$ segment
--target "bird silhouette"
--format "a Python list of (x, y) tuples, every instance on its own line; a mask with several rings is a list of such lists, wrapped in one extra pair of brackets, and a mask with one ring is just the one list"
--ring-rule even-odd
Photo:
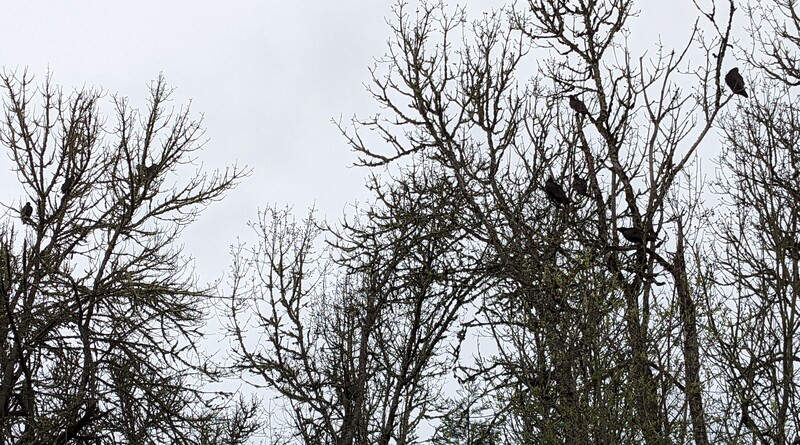
[(145, 182), (149, 181), (155, 178), (157, 174), (158, 170), (158, 164), (152, 164), (148, 166), (144, 165), (145, 164), (140, 164), (138, 168), (139, 178), (140, 181)]
[(33, 211), (33, 209), (30, 202), (26, 202), (25, 206), (21, 209), (21, 217), (24, 223), (25, 222), (29, 222)]
[(748, 95), (745, 89), (745, 85), (743, 77), (739, 73), (739, 68), (733, 68), (725, 75), (725, 81), (734, 94), (738, 94), (743, 96), (747, 98)]
[(591, 117), (590, 113), (587, 108), (585, 104), (579, 99), (577, 94), (569, 96), (569, 105), (577, 114), (581, 115), (585, 115)]
[(617, 230), (621, 233), (624, 238), (630, 242), (638, 244), (644, 244), (648, 241), (657, 241), (657, 238), (655, 234), (651, 232), (647, 233), (638, 228), (618, 228)]
[(578, 194), (584, 196), (589, 197), (587, 181), (580, 177), (577, 173), (573, 175), (572, 190)]
[(564, 191), (562, 187), (556, 182), (551, 175), (545, 183), (544, 189), (548, 197), (553, 201), (558, 204), (569, 204), (571, 201)]
[(63, 194), (69, 194), (72, 188), (73, 183), (73, 179), (71, 177), (67, 176), (64, 181), (60, 189)]

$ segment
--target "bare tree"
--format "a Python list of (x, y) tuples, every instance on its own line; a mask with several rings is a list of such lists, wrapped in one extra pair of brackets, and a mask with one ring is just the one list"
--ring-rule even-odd
[[(310, 278), (308, 257), (319, 230), (315, 224), (289, 225), (286, 214), (273, 214), (258, 225), (263, 245), (239, 259), (232, 308), (239, 366), (285, 397), (299, 443), (417, 443), (422, 422), (430, 419), (436, 443), (647, 444), (692, 443), (796, 443), (798, 278), (797, 181), (798, 112), (790, 88), (796, 78), (796, 10), (794, 3), (779, 0), (769, 29), (779, 30), (776, 38), (754, 34), (757, 51), (740, 67), (731, 59), (742, 43), (733, 38), (738, 7), (733, 1), (694, 2), (697, 20), (687, 27), (682, 48), (656, 46), (647, 55), (632, 55), (628, 22), (636, 13), (632, 0), (598, 2), (530, 0), (472, 21), (462, 9), (438, 3), (396, 4), (388, 51), (371, 71), (370, 92), (383, 112), (339, 127), (363, 166), (375, 171), (369, 186), (376, 202), (340, 229), (330, 229), (332, 261)], [(732, 179), (717, 181), (721, 197), (708, 196), (699, 160), (717, 128), (726, 147), (720, 164)], [(467, 394), (464, 400), (435, 399), (434, 390), (450, 366)], [(477, 337), (493, 341), (492, 353), (463, 354)], [(756, 85), (760, 69), (776, 79), (765, 90)], [(730, 203), (730, 213), (706, 206), (705, 198)], [(269, 341), (251, 344), (249, 330), (265, 333)], [(253, 324), (243, 322), (249, 309), (259, 310)], [(754, 7), (746, 10), (752, 19), (762, 12)]]
[[(313, 244), (320, 230), (312, 217), (301, 223), (293, 222), (286, 211), (267, 210), (255, 226), (261, 241), (255, 249), (240, 252), (236, 260), (231, 332), (238, 344), (235, 353), (238, 368), (285, 396), (292, 429), (302, 443), (371, 444), (416, 443), (418, 427), (437, 403), (437, 382), (447, 371), (444, 346), (462, 306), (479, 294), (481, 274), (472, 273), (470, 256), (458, 248), (458, 225), (443, 216), (457, 214), (449, 196), (429, 194), (423, 203), (410, 199), (420, 196), (407, 187), (444, 191), (434, 176), (425, 173), (418, 182), (406, 182), (402, 187), (386, 189), (376, 182), (381, 202), (365, 211), (371, 223), (347, 225), (332, 241), (337, 253), (329, 263), (314, 256)], [(248, 336), (254, 331), (262, 340), (254, 345)]]
[[(710, 19), (710, 41), (698, 24), (688, 31), (683, 49), (657, 48), (653, 59), (634, 59), (626, 45), (626, 22), (635, 11), (631, 1), (589, 2), (532, 1), (470, 23), (462, 10), (450, 11), (442, 4), (398, 5), (393, 28), (396, 38), (374, 72), (372, 93), (387, 114), (355, 122), (354, 131), (342, 130), (365, 166), (431, 162), (445, 173), (452, 194), (462, 200), (459, 217), (475, 251), (482, 251), (491, 284), (476, 319), (464, 326), (484, 328), (497, 342), (498, 354), (461, 368), (469, 379), (484, 378), (512, 415), (506, 425), (522, 443), (669, 443), (690, 434), (695, 443), (709, 443), (703, 399), (697, 309), (685, 256), (686, 232), (697, 212), (683, 205), (694, 197), (679, 195), (687, 184), (680, 174), (689, 167), (730, 96), (721, 82), (734, 11), (732, 2), (724, 24)], [(519, 79), (519, 67), (536, 54), (543, 56), (533, 77)], [(565, 187), (574, 175), (586, 180), (586, 187), (565, 196)], [(698, 53), (702, 61), (690, 75), (679, 68)], [(675, 230), (677, 243), (670, 252), (663, 248), (668, 229)], [(382, 144), (365, 139), (363, 129), (382, 136)], [(687, 95), (678, 85), (692, 81), (695, 93)], [(641, 233), (641, 243), (632, 235), (620, 239), (617, 229), (625, 233)], [(555, 196), (558, 206), (542, 198)]]
[(243, 443), (254, 428), (252, 402), (228, 406), (226, 398), (204, 393), (203, 384), (220, 375), (199, 345), (213, 289), (199, 287), (187, 264), (190, 259), (175, 243), (180, 231), (195, 219), (200, 209), (223, 196), (245, 173), (237, 168), (210, 176), (198, 170), (191, 180), (173, 184), (169, 174), (190, 168), (194, 153), (203, 146), (201, 123), (191, 117), (188, 108), (169, 109), (170, 90), (161, 77), (151, 84), (148, 104), (144, 112), (130, 107), (127, 98), (113, 96), (111, 123), (101, 114), (102, 92), (86, 89), (67, 94), (48, 78), (37, 86), (28, 74), (4, 73), (0, 77), (4, 94), (0, 142), (8, 153), (32, 211), (21, 215), (17, 203), (3, 203), (7, 210), (0, 234), (0, 345), (0, 444), (132, 443)]
[(780, 81), (766, 82), (748, 105), (727, 116), (722, 125), (725, 132), (726, 149), (720, 157), (722, 172), (718, 179), (720, 193), (724, 193), (729, 208), (720, 215), (716, 233), (720, 244), (715, 254), (718, 285), (712, 290), (728, 303), (721, 306), (714, 324), (720, 348), (720, 385), (732, 396), (726, 405), (730, 418), (725, 424), (727, 434), (736, 437), (742, 435), (751, 437), (759, 443), (794, 443), (799, 440), (800, 412), (800, 378), (797, 367), (800, 344), (800, 239), (797, 228), (800, 221), (800, 111), (786, 85), (791, 82)]
[(757, 72), (774, 81), (790, 86), (800, 86), (800, 56), (797, 51), (800, 46), (800, 15), (796, 1), (792, 0), (773, 0), (767, 3), (757, 2), (753, 3), (749, 2), (744, 6), (750, 21), (748, 30), (753, 37), (757, 51), (744, 51), (750, 64)]

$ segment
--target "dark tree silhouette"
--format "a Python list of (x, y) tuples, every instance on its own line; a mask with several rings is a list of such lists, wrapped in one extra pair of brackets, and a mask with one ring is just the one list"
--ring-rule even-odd
[[(800, 386), (796, 369), (798, 344), (797, 253), (797, 139), (800, 117), (788, 87), (796, 81), (795, 33), (792, 1), (777, 0), (775, 33), (762, 35), (766, 54), (745, 54), (747, 73), (761, 76), (757, 63), (764, 63), (779, 82), (762, 90), (777, 99), (761, 106), (756, 99), (731, 106), (723, 68), (742, 50), (731, 36), (741, 8), (732, 1), (695, 2), (698, 17), (681, 48), (660, 47), (640, 57), (628, 50), (633, 1), (561, 2), (531, 0), (472, 21), (463, 9), (428, 3), (396, 5), (388, 51), (371, 71), (370, 91), (380, 112), (339, 127), (363, 166), (374, 168), (369, 187), (375, 199), (341, 229), (331, 230), (331, 260), (316, 261), (311, 240), (321, 226), (311, 221), (297, 225), (274, 210), (255, 226), (263, 242), (248, 255), (237, 256), (237, 294), (230, 300), (239, 369), (283, 395), (292, 443), (357, 445), (421, 443), (426, 420), (434, 443), (639, 444), (790, 443), (798, 431)], [(542, 180), (551, 172), (587, 172), (570, 189), (578, 195), (584, 184), (592, 204), (565, 213), (543, 206)], [(723, 204), (736, 206), (705, 208), (704, 174), (692, 174), (720, 127), (723, 131), (724, 170), (734, 173), (717, 182)], [(546, 198), (562, 206), (570, 199), (552, 176), (544, 186)], [(452, 401), (437, 396), (450, 372), (465, 398)], [(576, 90), (592, 96), (593, 116), (575, 94), (567, 107), (563, 99)], [(643, 245), (668, 238), (656, 252)], [(255, 345), (248, 327), (264, 340)], [(639, 246), (619, 246), (620, 238)], [(613, 230), (621, 220), (631, 225)]]
[(244, 173), (237, 168), (210, 174), (199, 170), (183, 176), (188, 180), (169, 188), (155, 187), (146, 195), (136, 179), (136, 165), (153, 159), (168, 170), (180, 171), (201, 145), (202, 128), (186, 108), (172, 112), (167, 107), (170, 91), (161, 77), (151, 84), (148, 109), (140, 111), (129, 108), (127, 99), (112, 95), (113, 116), (101, 115), (101, 92), (85, 89), (66, 94), (48, 78), (36, 86), (30, 76), (4, 72), (0, 76), (3, 112), (0, 122), (0, 145), (11, 160), (17, 178), (36, 206), (37, 218), (31, 221), (32, 207), (29, 201), (20, 213), (27, 222), (20, 228), (7, 218), (0, 229), (0, 445), (94, 443), (232, 445), (244, 443), (258, 425), (254, 423), (255, 404), (234, 401), (230, 394), (207, 391), (205, 384), (221, 377), (219, 366), (200, 347), (210, 302), (217, 296), (213, 288), (199, 287), (188, 266), (190, 260), (175, 242), (181, 230), (194, 220), (198, 212), (232, 188)]

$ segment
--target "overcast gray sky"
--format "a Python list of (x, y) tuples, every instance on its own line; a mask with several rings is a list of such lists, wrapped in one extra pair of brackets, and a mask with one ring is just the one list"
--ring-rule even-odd
[(363, 86), (374, 58), (384, 53), (389, 32), (384, 19), (390, 14), (390, 2), (369, 0), (339, 1), (294, 1), (225, 2), (213, 1), (97, 1), (63, 2), (58, 1), (4, 2), (2, 9), (3, 22), (0, 31), (0, 65), (6, 69), (25, 68), (42, 80), (49, 67), (56, 82), (68, 88), (94, 86), (129, 97), (134, 104), (143, 105), (149, 83), (162, 71), (169, 85), (176, 88), (173, 104), (177, 106), (192, 100), (192, 110), (204, 114), (209, 143), (199, 157), (210, 169), (236, 163), (252, 167), (254, 173), (223, 201), (214, 205), (185, 234), (187, 251), (195, 256), (203, 279), (217, 277), (229, 262), (228, 249), (238, 235), (247, 233), (246, 221), (255, 219), (257, 210), (271, 203), (292, 204), (299, 216), (314, 202), (322, 213), (336, 219), (348, 201), (364, 194), (362, 187), (365, 170), (348, 168), (354, 158), (331, 122), (331, 117), (349, 118), (353, 113), (368, 114), (376, 109)]

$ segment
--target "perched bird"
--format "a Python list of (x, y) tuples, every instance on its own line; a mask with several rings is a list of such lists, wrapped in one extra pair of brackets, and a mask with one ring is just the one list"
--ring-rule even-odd
[(657, 238), (655, 234), (651, 232), (647, 233), (638, 228), (619, 228), (617, 229), (625, 239), (633, 243), (640, 244), (644, 244), (648, 241), (657, 241)]
[(567, 204), (571, 202), (571, 201), (564, 191), (562, 187), (556, 182), (551, 175), (545, 183), (544, 189), (548, 197), (553, 201), (558, 204)]
[(151, 180), (156, 176), (158, 169), (158, 164), (153, 164), (149, 166), (145, 166), (144, 164), (140, 164), (138, 168), (139, 172), (140, 180), (144, 182), (145, 181)]
[(144, 170), (145, 173), (148, 178), (152, 178), (153, 177), (157, 174), (158, 170), (158, 165), (156, 164), (152, 164), (152, 165), (145, 167)]
[(69, 194), (71, 190), (72, 189), (73, 181), (72, 177), (68, 176), (67, 176), (64, 181), (60, 189), (63, 194)]
[(745, 85), (743, 77), (739, 73), (739, 68), (733, 68), (726, 74), (725, 79), (726, 84), (728, 85), (734, 94), (738, 94), (743, 96), (747, 98), (748, 95), (745, 89)]
[(33, 209), (30, 202), (26, 202), (25, 206), (21, 209), (21, 217), (25, 223), (26, 222), (29, 221), (33, 211)]
[(578, 114), (582, 114), (590, 117), (590, 113), (587, 108), (585, 104), (579, 99), (577, 94), (569, 96), (569, 106)]
[(577, 173), (573, 175), (572, 190), (578, 194), (584, 196), (589, 197), (587, 181), (580, 177)]

